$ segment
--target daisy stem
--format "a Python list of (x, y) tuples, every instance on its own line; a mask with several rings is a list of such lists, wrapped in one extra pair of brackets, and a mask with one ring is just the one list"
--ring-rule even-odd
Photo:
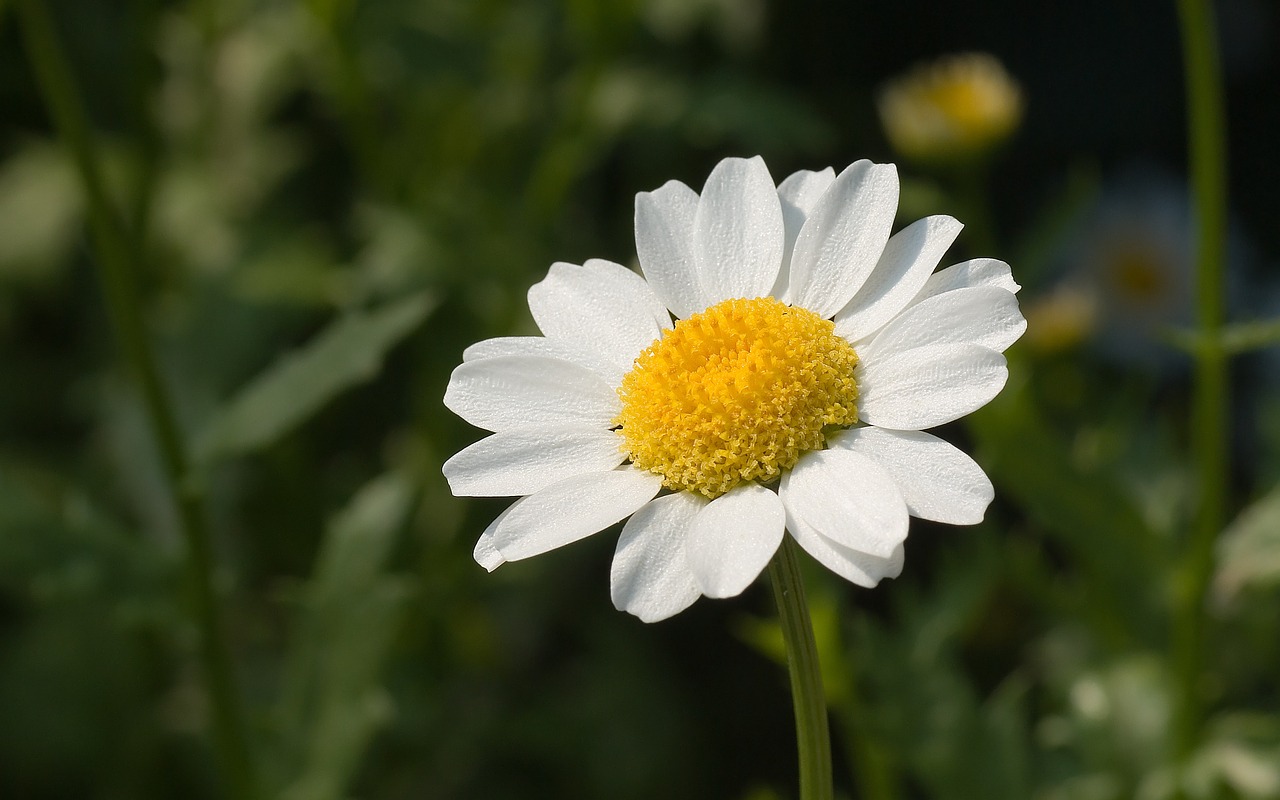
[(72, 155), (86, 195), (88, 218), (108, 311), (124, 357), (134, 375), (156, 441), (187, 548), (187, 574), (189, 598), (199, 634), (200, 658), (211, 705), (214, 740), (227, 777), (229, 791), (237, 798), (255, 798), (255, 784), (228, 647), (220, 621), (213, 581), (213, 557), (202, 489), (190, 472), (185, 447), (143, 326), (136, 272), (144, 250), (136, 236), (131, 236), (112, 206), (96, 155), (75, 77), (43, 0), (20, 0), (17, 5), (28, 56), (57, 133)]
[(1189, 156), (1194, 196), (1196, 243), (1196, 311), (1198, 335), (1203, 346), (1196, 350), (1192, 407), (1192, 453), (1198, 477), (1198, 507), (1177, 588), (1174, 648), (1179, 695), (1174, 728), (1176, 758), (1184, 764), (1195, 748), (1203, 718), (1202, 676), (1207, 622), (1204, 602), (1214, 567), (1214, 548), (1218, 534), (1224, 525), (1228, 475), (1227, 432), (1227, 357), (1221, 337), (1224, 319), (1224, 279), (1226, 248), (1226, 170), (1225, 113), (1214, 20), (1208, 0), (1178, 0), (1188, 107)]
[(832, 765), (828, 717), (816, 644), (796, 553), (796, 545), (790, 536), (784, 536), (782, 544), (769, 564), (769, 574), (777, 605), (786, 648), (797, 730), (801, 800), (831, 800), (833, 796)]

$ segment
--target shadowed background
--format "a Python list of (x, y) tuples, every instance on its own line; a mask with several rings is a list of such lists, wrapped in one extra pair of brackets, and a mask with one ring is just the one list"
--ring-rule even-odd
[[(523, 296), (553, 262), (600, 257), (634, 265), (633, 196), (675, 178), (696, 187), (723, 156), (762, 154), (778, 181), (794, 170), (898, 159), (881, 128), (876, 102), (886, 82), (942, 55), (978, 51), (996, 56), (1022, 88), (1022, 124), (995, 153), (967, 169), (898, 160), (904, 186), (899, 224), (936, 212), (971, 223), (943, 264), (988, 255), (1012, 264), (1030, 331), (1010, 353), (1011, 385), (988, 409), (939, 433), (972, 453), (994, 479), (998, 498), (980, 527), (955, 529), (913, 521), (904, 576), (867, 592), (813, 568), (810, 588), (833, 716), (837, 784), (847, 798), (1169, 798), (1171, 574), (1189, 523), (1188, 358), (1168, 343), (1167, 328), (1190, 323), (1192, 226), (1186, 175), (1186, 115), (1176, 9), (1172, 3), (784, 4), (761, 0), (162, 2), (47, 2), (74, 73), (110, 204), (130, 244), (149, 334), (206, 502), (217, 566), (215, 577), (255, 762), (267, 795), (289, 798), (773, 798), (794, 794), (794, 730), (771, 601), (763, 585), (649, 627), (611, 608), (607, 575), (617, 531), (487, 574), (470, 559), (475, 538), (507, 502), (453, 499), (439, 471), (444, 459), (481, 435), (442, 408), (444, 387), (466, 344), (491, 336), (536, 333)], [(111, 333), (79, 175), (47, 112), (13, 0), (0, 0), (0, 797), (41, 798), (226, 797), (209, 739), (210, 713), (184, 588), (183, 541), (142, 403)], [(1274, 345), (1233, 361), (1230, 510), (1250, 509), (1228, 530), (1215, 578), (1203, 691), (1209, 707), (1184, 791), (1202, 798), (1280, 796), (1280, 697), (1277, 692), (1280, 555), (1280, 360)], [(1260, 0), (1217, 3), (1227, 102), (1230, 163), (1229, 319), (1243, 322), (1280, 316), (1280, 161), (1275, 158), (1278, 10)]]

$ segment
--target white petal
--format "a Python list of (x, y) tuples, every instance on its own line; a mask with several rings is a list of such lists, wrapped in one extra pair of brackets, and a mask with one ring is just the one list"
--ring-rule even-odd
[(792, 536), (803, 549), (830, 570), (858, 586), (873, 588), (884, 578), (895, 578), (901, 574), (904, 562), (904, 546), (900, 543), (889, 557), (876, 556), (846, 547), (819, 534), (810, 526), (788, 514), (788, 529)]
[(729, 158), (722, 160), (707, 179), (695, 214), (694, 251), (699, 273), (699, 280), (706, 300), (710, 305), (731, 298), (753, 298), (768, 295), (781, 268), (784, 231), (781, 207), (776, 188), (763, 160), (758, 156), (751, 159)]
[(444, 464), (443, 471), (454, 496), (515, 496), (532, 494), (560, 480), (585, 473), (609, 471), (621, 464), (625, 457), (618, 434), (605, 428), (574, 424), (504, 431), (485, 438), (457, 453)]
[(868, 277), (879, 259), (888, 239), (897, 208), (899, 189), (896, 167), (891, 164), (877, 165), (863, 159), (846, 168), (836, 179), (809, 215), (797, 240), (790, 265), (790, 301), (829, 319), (846, 305)]
[(598, 280), (617, 284), (619, 293), (629, 292), (631, 302), (638, 304), (633, 313), (645, 314), (662, 329), (669, 329), (673, 327), (671, 316), (666, 306), (643, 276), (631, 269), (621, 264), (603, 259), (587, 259), (582, 267)]
[(680, 181), (670, 181), (653, 192), (637, 193), (635, 205), (635, 230), (637, 254), (643, 274), (659, 298), (680, 318), (686, 318), (708, 306), (698, 279), (698, 271), (693, 252), (693, 227), (699, 199), (697, 193)]
[(828, 439), (831, 449), (845, 449), (861, 453), (877, 463), (889, 473), (901, 491), (911, 516), (957, 525), (967, 525), (980, 523), (995, 493), (992, 483), (977, 463), (961, 450), (930, 434), (918, 431), (893, 431), (869, 426), (841, 431)]
[(587, 474), (565, 479), (521, 500), (494, 530), (493, 543), (507, 561), (513, 561), (531, 557), (582, 539), (624, 519), (653, 499), (661, 488), (661, 479), (652, 473), (628, 467), (607, 472)]
[(1016, 294), (1022, 287), (1014, 281), (1008, 263), (989, 258), (978, 258), (950, 266), (933, 274), (926, 283), (914, 302), (918, 302), (928, 297), (957, 289), (978, 286), (996, 286)]
[(490, 431), (510, 430), (544, 424), (577, 423), (608, 428), (620, 410), (620, 402), (615, 390), (598, 374), (584, 367), (556, 359), (530, 356), (503, 356), (462, 363), (452, 372), (444, 400), (445, 406), (471, 424)]
[(498, 526), (522, 500), (518, 500), (500, 514), (481, 534), (473, 550), (473, 559), (490, 573), (507, 561), (495, 547), (493, 534)]
[(789, 266), (795, 243), (806, 219), (813, 208), (835, 179), (834, 170), (829, 167), (819, 172), (804, 170), (796, 172), (784, 180), (778, 187), (778, 193), (781, 204), (784, 226), (784, 239), (783, 264), (770, 295), (785, 302), (789, 300)]
[(835, 317), (836, 333), (851, 341), (856, 341), (875, 331), (899, 313), (917, 294), (963, 227), (957, 220), (947, 216), (932, 216), (917, 221), (890, 237), (876, 266), (852, 300)]
[(701, 594), (687, 561), (685, 543), (691, 522), (707, 502), (688, 491), (654, 499), (631, 516), (622, 530), (611, 567), (611, 596), (616, 608), (631, 613), (645, 622), (653, 622), (670, 617), (690, 606)]
[(608, 380), (619, 372), (600, 353), (566, 341), (538, 336), (513, 336), (487, 339), (467, 347), (462, 354), (464, 362), (504, 356), (538, 356), (558, 359), (586, 367), (600, 374)]
[(1026, 329), (1026, 321), (1020, 312), (1016, 296), (1002, 288), (981, 286), (954, 290), (928, 298), (912, 306), (886, 325), (858, 353), (869, 362), (920, 347), (945, 344), (973, 344), (1001, 352), (1019, 338)]
[(492, 572), (507, 561), (493, 545), (491, 536), (482, 535), (478, 540), (473, 551), (473, 559), (488, 572)]
[(950, 422), (985, 405), (1002, 389), (1007, 379), (1006, 358), (1000, 353), (974, 345), (938, 345), (914, 349), (882, 359), (861, 361), (857, 372), (859, 416), (864, 422), (881, 427), (903, 430), (920, 430)]
[(900, 491), (890, 475), (873, 461), (858, 453), (845, 450), (826, 450), (808, 453), (782, 478), (779, 493), (789, 517), (797, 518), (827, 538), (846, 547), (888, 559), (907, 536), (909, 521), (907, 507)]
[[(670, 327), (670, 318), (643, 278), (620, 265), (602, 260), (593, 260), (581, 267), (561, 262), (553, 264), (546, 278), (528, 289), (529, 307), (539, 328), (546, 336), (600, 352), (612, 366), (625, 372), (630, 369), (637, 355), (659, 338), (664, 327)], [(655, 310), (660, 312), (665, 321), (655, 315)]]
[(687, 542), (689, 565), (702, 592), (708, 597), (721, 598), (736, 596), (755, 580), (777, 550), (785, 529), (785, 513), (776, 493), (759, 485), (748, 484), (736, 488), (710, 502), (693, 520)]

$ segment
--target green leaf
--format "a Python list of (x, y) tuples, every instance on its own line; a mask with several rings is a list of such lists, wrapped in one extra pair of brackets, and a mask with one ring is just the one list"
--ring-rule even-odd
[(270, 444), (299, 425), (343, 391), (370, 379), (377, 373), (387, 352), (421, 323), (434, 304), (424, 295), (418, 295), (370, 312), (356, 311), (333, 323), (306, 346), (283, 357), (252, 381), (218, 413), (196, 440), (194, 450), (197, 460), (206, 464), (227, 457), (249, 452)]
[(1055, 187), (1052, 194), (1020, 236), (1009, 263), (1017, 265), (1017, 277), (1024, 286), (1033, 287), (1047, 283), (1049, 268), (1091, 207), (1097, 204), (1102, 181), (1095, 166), (1085, 163), (1077, 163), (1070, 168), (1061, 186)]
[[(1228, 325), (1222, 329), (1216, 341), (1218, 349), (1228, 355), (1240, 355), (1251, 351), (1280, 345), (1280, 319), (1266, 319)], [(1207, 339), (1198, 330), (1173, 328), (1162, 332), (1163, 340), (1193, 355), (1213, 350), (1213, 340)]]
[[(174, 678), (167, 666), (177, 661), (158, 652), (157, 644), (190, 639), (189, 621), (180, 603), (181, 562), (118, 522), (57, 475), (16, 464), (0, 463), (0, 754), (0, 796), (56, 796), (59, 786), (91, 785), (100, 797), (145, 797), (145, 759), (135, 741), (157, 736), (158, 688)], [(182, 712), (166, 711), (166, 720), (177, 720)], [(118, 769), (122, 763), (137, 769)]]
[(980, 789), (974, 794), (986, 798), (1006, 798), (1013, 800), (1032, 796), (1031, 784), (1032, 764), (1027, 707), (1030, 681), (1015, 673), (1001, 683), (980, 708), (973, 733), (966, 746), (956, 748), (962, 753), (968, 752), (969, 758), (961, 758), (971, 764), (985, 764), (971, 780)]
[(1067, 439), (1044, 423), (1019, 387), (1011, 386), (986, 408), (968, 418), (968, 426), (978, 445), (976, 458), (995, 482), (997, 495), (1013, 500), (1049, 539), (1069, 555), (1081, 583), (1090, 589), (1075, 595), (1098, 628), (1122, 639), (1149, 637), (1159, 604), (1159, 576), (1166, 562), (1157, 537), (1117, 475), (1079, 463)]
[(369, 483), (331, 523), (322, 544), (313, 576), (304, 592), (297, 636), (290, 655), (279, 716), (279, 741), (283, 750), (277, 768), (284, 799), (336, 800), (343, 795), (372, 736), (390, 716), (392, 704), (380, 684), (379, 674), (412, 589), (407, 579), (386, 574), (383, 570), (414, 502), (414, 491), (405, 477), (391, 472)]
[(1215, 582), (1216, 589), (1225, 597), (1235, 596), (1244, 586), (1273, 585), (1280, 582), (1280, 485), (1241, 512), (1222, 534), (1218, 548), (1219, 561)]
[(1268, 319), (1230, 325), (1222, 331), (1223, 348), (1227, 353), (1238, 354), (1280, 345), (1280, 319)]
[(1230, 797), (1245, 800), (1269, 800), (1280, 795), (1280, 718), (1262, 712), (1249, 711), (1245, 712), (1228, 712), (1210, 722), (1205, 740), (1194, 754), (1182, 775), (1180, 796), (1194, 800)]
[(16, 591), (45, 606), (68, 602), (90, 602), (111, 621), (124, 624), (161, 620), (170, 624), (178, 618), (175, 601), (180, 565), (147, 541), (134, 536), (76, 490), (64, 487), (56, 480), (38, 482), (6, 466), (0, 466), (0, 589)]
[(24, 148), (0, 165), (0, 280), (8, 282), (14, 279), (32, 280), (46, 277), (63, 262), (77, 244), (77, 232), (83, 210), (83, 201), (73, 165), (59, 148), (38, 144)]
[(893, 587), (891, 618), (883, 622), (868, 614), (854, 619), (848, 661), (858, 662), (859, 689), (845, 698), (858, 701), (857, 708), (848, 703), (835, 714), (851, 736), (863, 739), (881, 754), (882, 783), (892, 788), (884, 796), (897, 796), (895, 770), (927, 789), (925, 796), (941, 799), (982, 797), (994, 800), (1019, 800), (1030, 796), (1031, 751), (1028, 732), (1027, 681), (1016, 673), (1009, 674), (989, 696), (983, 697), (962, 664), (963, 629), (987, 624), (990, 618), (992, 574), (1002, 550), (981, 543), (976, 549), (957, 550), (937, 571), (938, 582), (926, 591), (916, 586)]

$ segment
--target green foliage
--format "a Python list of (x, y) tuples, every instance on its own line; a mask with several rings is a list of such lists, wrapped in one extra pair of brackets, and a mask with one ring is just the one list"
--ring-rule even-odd
[(999, 398), (971, 418), (969, 427), (978, 443), (978, 457), (995, 480), (1052, 544), (1068, 554), (1079, 575), (1075, 598), (1062, 597), (1063, 602), (1078, 604), (1081, 614), (1095, 614), (1094, 625), (1116, 637), (1147, 637), (1158, 619), (1158, 596), (1163, 590), (1161, 574), (1168, 568), (1167, 555), (1159, 550), (1155, 534), (1116, 475), (1108, 475), (1098, 465), (1082, 464), (1062, 437), (1034, 416), (1036, 412), (1024, 388), (1014, 384)]
[(351, 312), (333, 324), (302, 349), (284, 356), (251, 382), (229, 401), (198, 437), (193, 449), (198, 460), (205, 463), (255, 450), (272, 443), (307, 419), (340, 393), (375, 376), (388, 350), (420, 324), (432, 306), (427, 297), (417, 296), (394, 302), (373, 312)]
[(1222, 535), (1219, 544), (1219, 557), (1216, 583), (1219, 590), (1230, 597), (1246, 587), (1272, 587), (1280, 580), (1280, 487), (1276, 487), (1243, 510)]
[[(902, 170), (901, 221), (943, 212), (970, 224), (945, 263), (991, 255), (1011, 262), (1031, 330), (1010, 353), (1010, 385), (986, 410), (937, 433), (965, 447), (993, 479), (997, 498), (982, 526), (957, 531), (914, 520), (904, 575), (864, 592), (804, 563), (832, 721), (838, 789), (850, 800), (1152, 800), (1280, 797), (1280, 707), (1275, 690), (1280, 620), (1280, 381), (1276, 381), (1275, 231), (1255, 229), (1257, 263), (1228, 262), (1241, 302), (1218, 345), (1241, 360), (1232, 385), (1232, 500), (1245, 506), (1219, 539), (1196, 692), (1205, 712), (1182, 759), (1171, 735), (1181, 691), (1171, 643), (1196, 500), (1187, 417), (1195, 380), (1184, 359), (1209, 348), (1178, 308), (1144, 334), (1113, 318), (1093, 241), (1099, 218), (1116, 219), (1111, 164), (1140, 141), (1154, 157), (1182, 151), (1182, 120), (1160, 111), (1180, 90), (1174, 44), (1088, 89), (1119, 94), (1124, 113), (1108, 118), (1067, 90), (1085, 79), (1057, 56), (1088, 49), (1028, 33), (1017, 13), (981, 15), (940, 3), (927, 36), (909, 9), (768, 4), (759, 0), (470, 0), (45, 4), (70, 57), (105, 197), (136, 281), (143, 327), (194, 469), (172, 488), (104, 305), (81, 179), (49, 117), (11, 3), (0, 0), (0, 516), (0, 797), (40, 800), (227, 796), (178, 500), (193, 503), (210, 532), (211, 584), (265, 796), (297, 800), (367, 798), (788, 798), (796, 757), (779, 628), (759, 586), (736, 601), (702, 601), (672, 621), (646, 627), (612, 609), (606, 588), (612, 533), (488, 575), (470, 560), (475, 539), (504, 503), (451, 497), (439, 467), (480, 434), (442, 409), (444, 387), (466, 344), (491, 336), (534, 333), (524, 294), (553, 261), (602, 257), (633, 265), (632, 196), (675, 178), (695, 185), (718, 158), (763, 153), (775, 174), (890, 155), (873, 124), (877, 86), (930, 47), (1018, 39), (1029, 118), (1009, 152), (975, 176)], [(1234, 65), (1242, 97), (1276, 81), (1247, 46)], [(1116, 4), (1098, 4), (1109, 24), (1081, 16), (1090, 37), (1131, 32)], [(1158, 241), (1189, 264), (1186, 213)], [(1273, 200), (1242, 197), (1246, 221), (1274, 220)], [(1241, 150), (1275, 138), (1256, 129), (1231, 140)], [(1164, 263), (1170, 285), (1189, 285), (1189, 273)], [(957, 8), (988, 29), (954, 28)], [(1239, 105), (1241, 126), (1271, 118)], [(1268, 174), (1242, 159), (1232, 177)], [(1128, 22), (1150, 34), (1150, 9)], [(1169, 69), (1159, 91), (1139, 81)], [(1005, 242), (977, 252), (978, 235)], [(1055, 54), (1036, 73), (1033, 52)], [(1133, 115), (1133, 95), (1155, 98)]]
[(20, 150), (4, 163), (0, 176), (0, 270), (0, 278), (7, 282), (45, 278), (58, 265), (64, 263), (73, 240), (72, 236), (81, 213), (81, 198), (73, 170), (58, 148), (42, 143)]
[(397, 537), (403, 531), (413, 500), (413, 491), (403, 476), (392, 473), (379, 478), (360, 490), (348, 508), (332, 521), (321, 544), (312, 578), (301, 592), (294, 640), (288, 652), (279, 711), (274, 717), (273, 734), (281, 749), (279, 772), (283, 776), (281, 797), (302, 800), (326, 800), (344, 797), (373, 734), (388, 721), (393, 706), (378, 678), (413, 591), (410, 580), (386, 573)]
[(173, 611), (170, 595), (175, 581), (176, 565), (172, 559), (141, 541), (134, 532), (120, 527), (76, 489), (65, 487), (47, 476), (21, 478), (16, 470), (7, 466), (0, 469), (0, 526), (6, 534), (0, 538), (0, 585), (29, 602), (52, 606), (66, 601), (93, 602), (116, 624), (136, 625), (157, 621), (147, 617), (158, 614), (171, 623)]

